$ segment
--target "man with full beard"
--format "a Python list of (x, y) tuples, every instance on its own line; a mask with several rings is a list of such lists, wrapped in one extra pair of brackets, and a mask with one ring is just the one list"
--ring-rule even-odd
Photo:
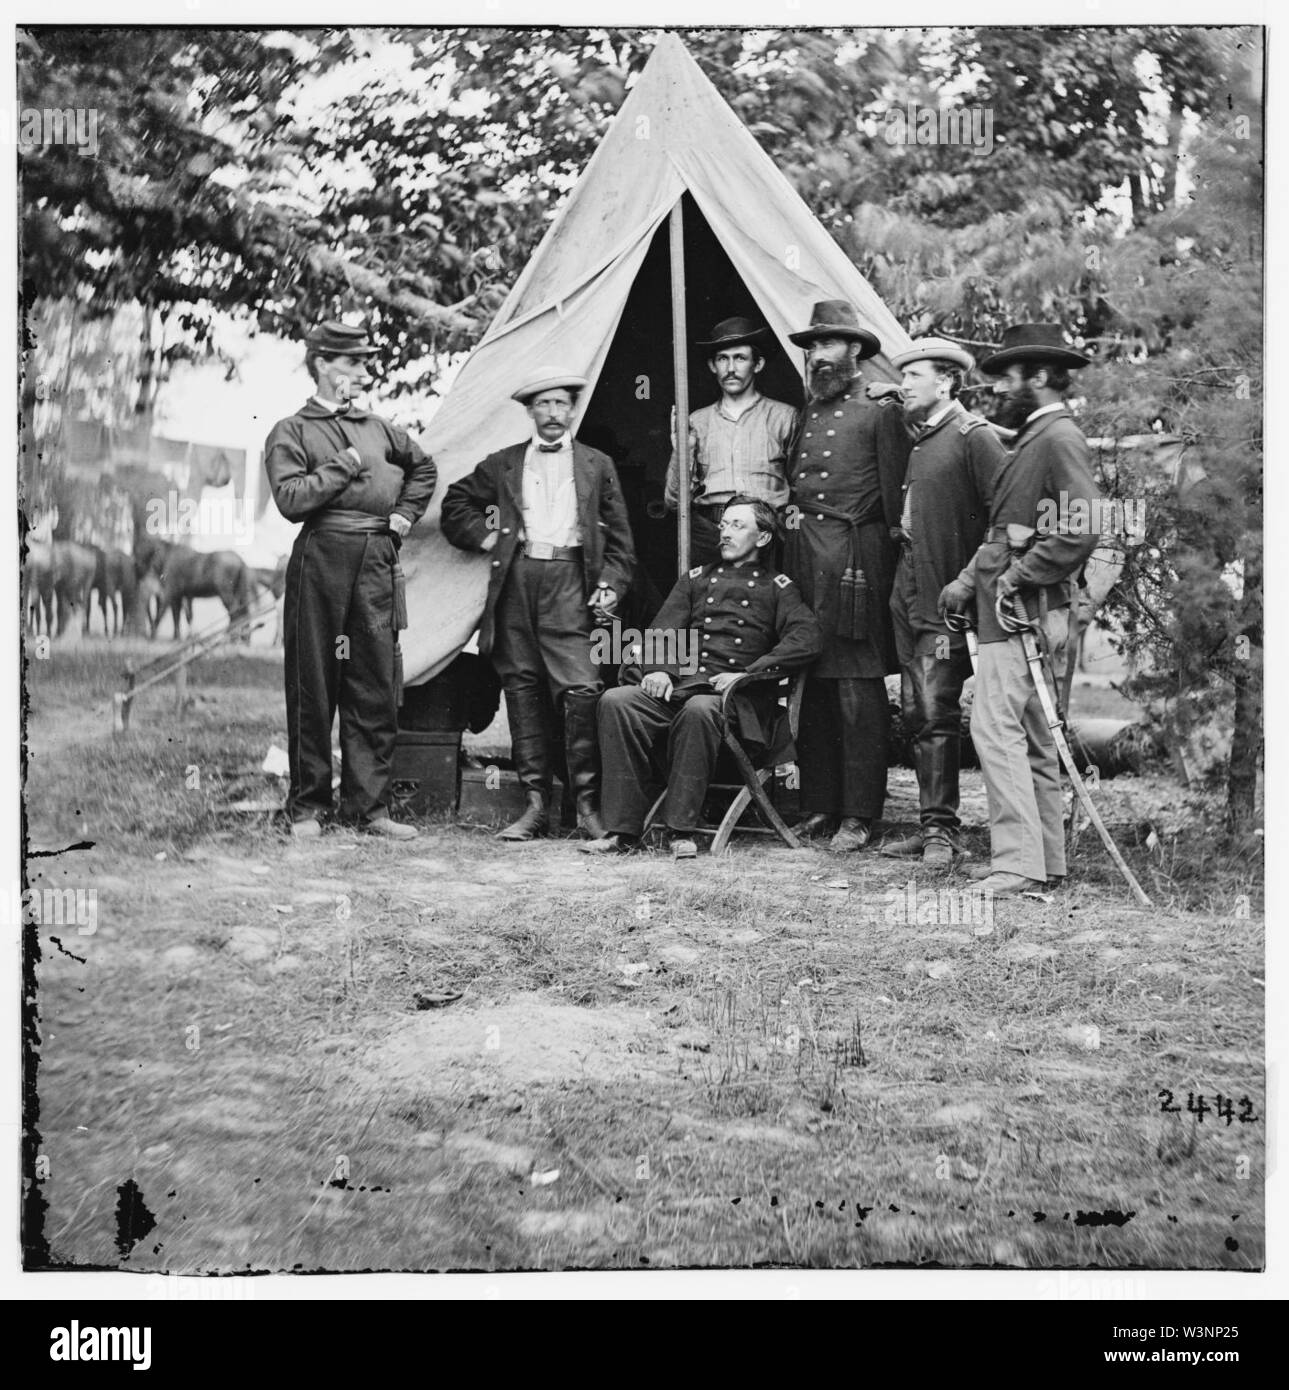
[(937, 610), (941, 590), (968, 562), (983, 538), (990, 510), (995, 476), (1007, 456), (1001, 443), (982, 417), (967, 412), (958, 398), (965, 377), (975, 364), (970, 354), (949, 340), (927, 337), (893, 360), (902, 372), (903, 413), (914, 438), (905, 485), (900, 537), (900, 557), (890, 604), (901, 671), (901, 705), (905, 731), (912, 741), (920, 804), (920, 827), (915, 834), (881, 845), (883, 855), (919, 858), (926, 868), (949, 869), (960, 849), (959, 796), (960, 698), (971, 667), (964, 635), (951, 632)]
[(890, 716), (883, 678), (898, 669), (889, 604), (896, 560), (895, 535), (900, 524), (901, 492), (910, 446), (898, 400), (868, 401), (858, 374), (859, 362), (881, 350), (877, 337), (860, 327), (855, 307), (844, 300), (816, 302), (809, 327), (789, 338), (806, 349), (806, 382), (810, 398), (804, 410), (790, 474), (791, 493), (784, 567), (818, 617), (825, 645), (805, 684), (797, 744), (802, 820), (794, 829), (804, 837), (831, 835), (829, 849), (838, 853), (865, 848), (883, 808), (886, 788)]
[(1019, 431), (1013, 450), (997, 475), (988, 526), (983, 543), (961, 574), (941, 591), (940, 612), (974, 613), (980, 642), (972, 727), (989, 800), (992, 863), (980, 886), (997, 896), (1039, 889), (1066, 873), (1059, 760), (1018, 635), (1000, 625), (995, 606), (1000, 597), (1038, 621), (1070, 603), (1070, 582), (1097, 546), (1099, 537), (1089, 519), (1099, 514), (1101, 498), (1092, 477), (1088, 445), (1064, 402), (1072, 371), (1089, 365), (1088, 357), (1066, 346), (1057, 325), (1027, 324), (1006, 329), (1000, 351), (980, 363), (983, 373), (1005, 377), (1005, 400), (997, 423)]

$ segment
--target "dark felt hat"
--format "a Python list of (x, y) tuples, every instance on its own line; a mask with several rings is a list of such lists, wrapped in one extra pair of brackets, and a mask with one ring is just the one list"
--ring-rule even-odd
[(1059, 365), (1074, 369), (1086, 367), (1092, 363), (1088, 356), (1069, 347), (1066, 343), (1060, 326), (1055, 324), (1019, 324), (1005, 330), (999, 351), (981, 361), (979, 365), (982, 372), (995, 376), (1002, 375), (1011, 364), (1024, 361), (1044, 365)]
[(696, 341), (695, 346), (714, 352), (719, 349), (748, 344), (756, 344), (769, 335), (769, 329), (749, 318), (735, 315), (718, 323), (713, 327), (711, 341)]
[(305, 340), (309, 352), (327, 356), (342, 356), (360, 357), (373, 355), (377, 350), (370, 340), (364, 328), (350, 326), (338, 321), (327, 321), (310, 330)]
[(818, 339), (828, 337), (843, 338), (861, 343), (861, 360), (876, 355), (880, 350), (880, 342), (874, 334), (860, 327), (856, 310), (848, 301), (840, 300), (819, 301), (813, 306), (810, 323), (807, 329), (789, 335), (791, 342), (804, 346)]

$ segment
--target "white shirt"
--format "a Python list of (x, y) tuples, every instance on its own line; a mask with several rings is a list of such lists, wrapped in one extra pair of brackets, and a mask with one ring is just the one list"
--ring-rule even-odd
[(529, 444), (523, 470), (522, 491), (525, 537), (529, 543), (545, 543), (563, 547), (575, 547), (582, 543), (578, 520), (571, 437), (566, 431), (558, 442), (558, 451), (542, 451), (538, 445), (548, 442), (535, 435)]
[(1057, 402), (1041, 407), (1030, 414), (1025, 421), (1027, 425), (1043, 415), (1061, 410), (1065, 408), (1065, 403), (1063, 402)]

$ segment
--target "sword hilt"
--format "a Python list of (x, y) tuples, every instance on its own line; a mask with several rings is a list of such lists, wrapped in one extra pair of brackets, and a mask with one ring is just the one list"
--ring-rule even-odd
[(1010, 594), (999, 594), (996, 599), (995, 610), (998, 623), (1003, 630), (1011, 634), (1035, 630), (1038, 625), (1029, 615), (1017, 592)]

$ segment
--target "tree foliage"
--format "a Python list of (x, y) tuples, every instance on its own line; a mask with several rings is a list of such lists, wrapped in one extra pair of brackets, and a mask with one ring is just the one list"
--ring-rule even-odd
[[(18, 93), (25, 107), (94, 106), (101, 114), (102, 152), (92, 160), (60, 145), (25, 151), (22, 159), (24, 290), (29, 299), (75, 293), (94, 310), (133, 300), (177, 315), (171, 351), (209, 343), (211, 309), (252, 311), (265, 329), (291, 334), (323, 313), (367, 311), (392, 370), (473, 342), (483, 330), (651, 53), (658, 33), (646, 30), (405, 29), (385, 31), (269, 31), (54, 28), (21, 34)], [(1016, 222), (1024, 235), (1045, 224), (1052, 252), (1108, 186), (1128, 185), (1138, 219), (1168, 201), (1185, 113), (1205, 115), (1214, 90), (1212, 48), (1190, 29), (823, 31), (687, 31), (685, 38), (697, 61), (829, 229), (903, 315), (928, 314), (967, 338), (992, 334), (1029, 287), (993, 266)], [(959, 146), (888, 143), (886, 116), (909, 103), (988, 106), (996, 143), (987, 163)]]

